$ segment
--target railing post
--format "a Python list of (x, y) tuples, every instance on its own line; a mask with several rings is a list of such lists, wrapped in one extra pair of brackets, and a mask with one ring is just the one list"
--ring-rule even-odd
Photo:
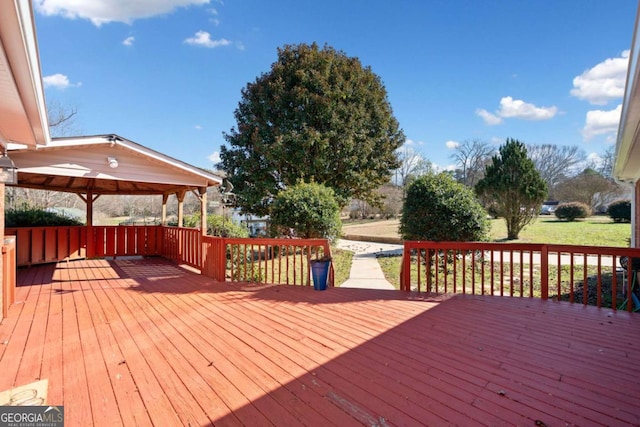
[(408, 242), (404, 242), (403, 247), (402, 265), (401, 269), (400, 282), (400, 289), (406, 291), (410, 291), (411, 286), (410, 279), (411, 259), (410, 254), (411, 250), (408, 246)]
[(548, 282), (548, 245), (542, 245), (540, 254), (541, 260), (540, 258), (541, 276), (541, 300), (547, 300), (549, 295)]

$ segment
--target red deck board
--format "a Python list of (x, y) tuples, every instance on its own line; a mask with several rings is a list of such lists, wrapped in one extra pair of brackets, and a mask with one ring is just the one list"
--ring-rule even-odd
[[(234, 382), (243, 379), (247, 382), (252, 382), (265, 393), (272, 393), (271, 396), (274, 400), (268, 411), (270, 416), (277, 415), (280, 419), (271, 420), (278, 424), (294, 421), (281, 417), (289, 418), (290, 414), (284, 414), (290, 410), (296, 412), (301, 405), (298, 398), (278, 391), (282, 384), (269, 374), (265, 366), (270, 361), (254, 351), (249, 353), (237, 350), (230, 346), (230, 351), (225, 354), (219, 352), (215, 344), (231, 340), (226, 334), (213, 328), (209, 329), (189, 318), (193, 315), (189, 306), (185, 305), (181, 307), (171, 304), (171, 300), (161, 295), (156, 297), (174, 317), (171, 322), (178, 325), (186, 318), (193, 322), (192, 329), (179, 327), (185, 334), (184, 339), (189, 342), (205, 339), (206, 343), (200, 346), (197, 350), (209, 358), (203, 362), (211, 365), (211, 370), (222, 369), (221, 364), (229, 363), (225, 369), (235, 371)], [(316, 419), (317, 423), (327, 423), (318, 412)], [(303, 410), (308, 411), (313, 409), (305, 405)], [(259, 364), (255, 359), (262, 359)], [(203, 321), (207, 319), (204, 315)], [(273, 404), (278, 402), (279, 406)], [(231, 367), (232, 362), (235, 366)]]
[(19, 270), (16, 302), (0, 326), (0, 339), (9, 342), (0, 348), (0, 383), (6, 389), (18, 382), (41, 378), (49, 380), (49, 404), (64, 404), (67, 424), (180, 425), (426, 425), (533, 425), (536, 419), (550, 425), (640, 425), (640, 377), (634, 374), (640, 363), (640, 315), (548, 301), (481, 296), (439, 297), (391, 291), (336, 289), (318, 292), (309, 287), (218, 283), (158, 258), (139, 260), (86, 260)]

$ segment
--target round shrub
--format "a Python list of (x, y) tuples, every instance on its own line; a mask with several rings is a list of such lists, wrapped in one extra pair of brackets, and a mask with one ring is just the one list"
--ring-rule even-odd
[(411, 183), (408, 187), (400, 223), (400, 232), (404, 240), (457, 241), (484, 241), (488, 239), (489, 224), (486, 212), (480, 204), (471, 189), (455, 181), (450, 175), (442, 173), (423, 175)]
[(82, 222), (76, 219), (53, 212), (40, 209), (30, 208), (17, 208), (5, 211), (5, 227), (28, 227), (51, 226), (75, 226), (82, 225)]
[(627, 199), (625, 200), (620, 200), (612, 202), (607, 209), (607, 213), (613, 221), (618, 222), (631, 222), (631, 201)]
[[(221, 215), (211, 214), (207, 216), (207, 235), (216, 236), (240, 238), (244, 238), (249, 237), (249, 230), (245, 227), (234, 222), (230, 218), (225, 218)], [(182, 224), (186, 227), (200, 228), (200, 214), (196, 212), (196, 214), (185, 216)], [(178, 225), (176, 223), (169, 225)]]
[(590, 207), (584, 203), (578, 202), (571, 202), (559, 204), (555, 211), (555, 214), (557, 218), (562, 220), (573, 221), (579, 218), (585, 218), (591, 216), (592, 212)]
[(280, 192), (275, 198), (270, 208), (271, 225), (275, 230), (279, 230), (279, 234), (290, 234), (283, 232), (291, 228), (297, 237), (308, 238), (325, 238), (332, 240), (339, 237), (341, 228), (340, 209), (335, 197), (333, 189), (317, 183), (299, 183)]

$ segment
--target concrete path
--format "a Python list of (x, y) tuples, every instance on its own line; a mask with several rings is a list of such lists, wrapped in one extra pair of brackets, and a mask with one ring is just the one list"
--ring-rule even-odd
[(337, 245), (338, 248), (353, 251), (354, 255), (349, 279), (343, 283), (340, 287), (354, 288), (381, 289), (395, 290), (394, 286), (385, 279), (384, 274), (376, 258), (377, 253), (389, 254), (394, 253), (402, 254), (402, 245), (398, 245), (370, 242), (353, 241), (340, 239)]

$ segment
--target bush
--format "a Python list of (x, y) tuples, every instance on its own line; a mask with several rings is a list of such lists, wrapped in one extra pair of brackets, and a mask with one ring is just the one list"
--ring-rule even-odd
[(18, 208), (5, 211), (5, 227), (27, 227), (50, 226), (76, 226), (83, 225), (83, 223), (76, 219), (53, 212), (32, 208)]
[(339, 237), (341, 228), (340, 209), (336, 201), (333, 189), (317, 183), (300, 183), (286, 189), (278, 194), (271, 205), (270, 212), (271, 225), (277, 234), (286, 234), (285, 230), (292, 229), (297, 237), (308, 238), (325, 238), (332, 240)]
[[(220, 215), (211, 214), (207, 216), (207, 234), (213, 236), (217, 236), (241, 238), (249, 237), (249, 230), (245, 227), (236, 223), (231, 220)], [(186, 227), (191, 227), (200, 228), (200, 213), (185, 216), (182, 224)], [(169, 224), (171, 225), (178, 225), (177, 224)]]
[(591, 216), (591, 208), (587, 205), (583, 203), (579, 202), (572, 202), (568, 203), (559, 204), (555, 211), (556, 218), (563, 220), (572, 221), (579, 218), (585, 218)]
[(627, 199), (628, 200), (619, 200), (611, 203), (607, 210), (607, 214), (616, 222), (631, 222), (631, 201)]
[(489, 224), (487, 214), (476, 198), (472, 190), (457, 182), (449, 174), (427, 174), (413, 181), (408, 187), (400, 223), (400, 233), (405, 240), (458, 241), (488, 241)]

